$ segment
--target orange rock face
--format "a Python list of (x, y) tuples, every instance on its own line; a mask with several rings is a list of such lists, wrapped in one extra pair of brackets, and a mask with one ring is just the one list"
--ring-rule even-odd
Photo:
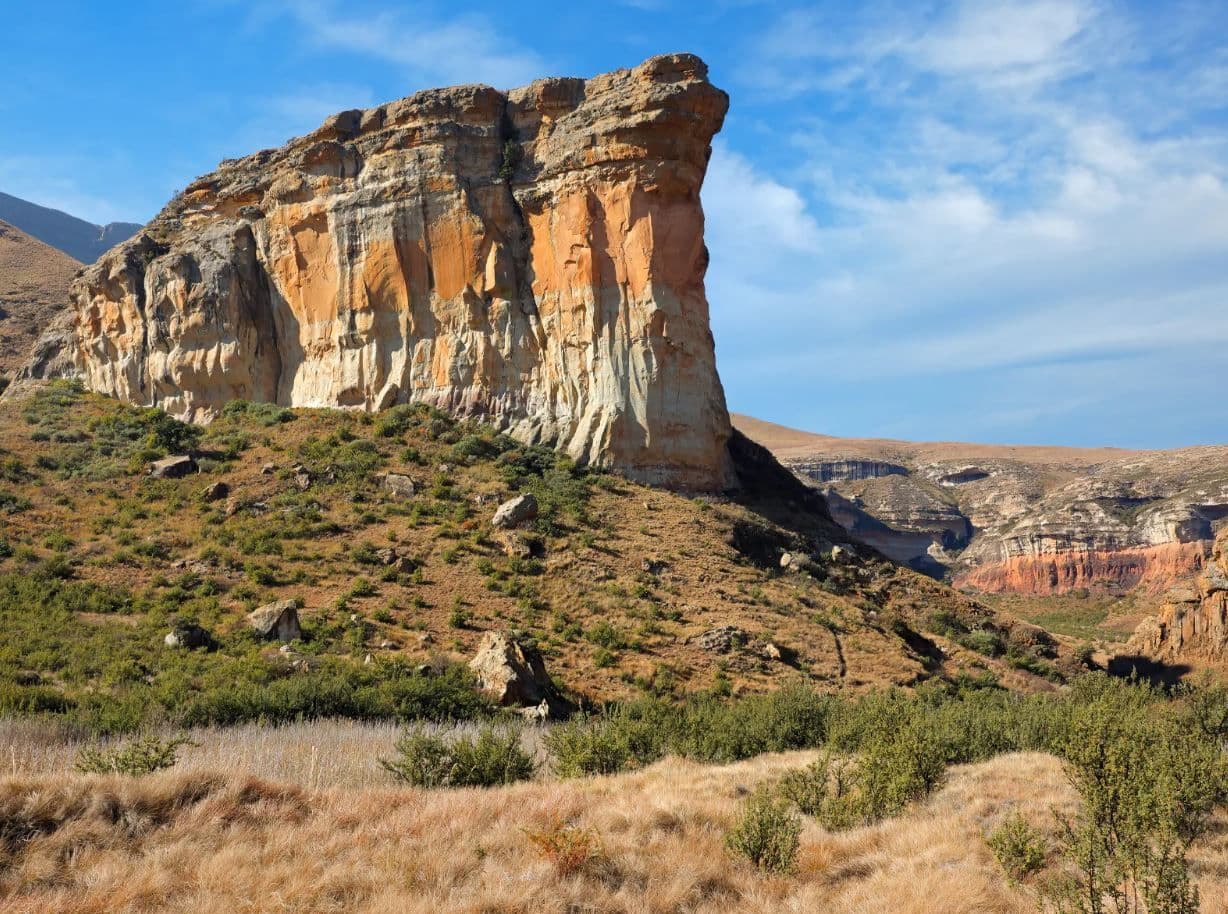
[(1166, 661), (1199, 660), (1222, 663), (1228, 659), (1228, 527), (1216, 539), (1213, 551), (1194, 589), (1180, 588), (1173, 591), (1157, 616), (1147, 618), (1138, 627), (1127, 645), (1127, 651)]
[(206, 422), (234, 397), (289, 405), (379, 409), (401, 402), (427, 402), (457, 414), (485, 417), (525, 441), (553, 443), (579, 460), (618, 468), (643, 481), (710, 490), (732, 483), (726, 444), (731, 430), (715, 362), (703, 281), (707, 263), (699, 192), (714, 136), (727, 110), (727, 96), (709, 83), (701, 60), (676, 54), (592, 79), (548, 79), (506, 94), (480, 85), (428, 91), (377, 108), (337, 114), (315, 133), (223, 166), (189, 186), (136, 238), (106, 255), (75, 285), (74, 364), (90, 389)]
[(1079, 588), (1106, 588), (1116, 590), (1132, 590), (1137, 588), (1152, 592), (1158, 592), (1197, 573), (1203, 566), (1210, 546), (1205, 540), (1112, 550), (1073, 550), (1054, 554), (1013, 556), (1003, 562), (978, 566), (954, 578), (954, 585), (992, 593), (1017, 593), (1039, 595), (1066, 593)]

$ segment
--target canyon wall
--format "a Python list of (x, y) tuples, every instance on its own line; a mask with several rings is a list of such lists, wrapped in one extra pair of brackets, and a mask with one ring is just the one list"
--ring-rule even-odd
[(1043, 595), (1090, 589), (1121, 593), (1139, 589), (1157, 597), (1171, 585), (1190, 581), (1201, 571), (1217, 532), (1228, 524), (1228, 447), (1204, 447), (1159, 451), (1027, 447), (836, 438), (804, 433), (737, 416), (737, 427), (767, 444), (796, 475), (825, 493), (833, 517), (852, 533), (890, 557), (967, 589)]
[(292, 406), (378, 409), (413, 400), (493, 422), (521, 440), (554, 444), (580, 461), (616, 468), (644, 481), (685, 488), (720, 489), (733, 483), (726, 445), (731, 429), (715, 362), (704, 284), (707, 259), (699, 194), (714, 137), (727, 110), (727, 96), (710, 84), (702, 60), (675, 54), (591, 79), (546, 79), (506, 93), (480, 85), (427, 91), (372, 109), (339, 113), (310, 135), (223, 165), (190, 185), (135, 237), (102, 257), (72, 288), (72, 325), (43, 364), (69, 365), (91, 390), (205, 422), (235, 397)]

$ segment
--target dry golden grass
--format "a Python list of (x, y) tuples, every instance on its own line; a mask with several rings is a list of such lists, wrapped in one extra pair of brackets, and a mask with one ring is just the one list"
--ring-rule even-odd
[[(891, 912), (1027, 912), (1037, 910), (1031, 888), (1009, 886), (984, 843), (984, 835), (1014, 808), (1052, 834), (1052, 810), (1072, 811), (1076, 799), (1055, 758), (1022, 753), (952, 770), (947, 787), (899, 819), (835, 835), (807, 822), (796, 875), (768, 878), (727, 854), (722, 840), (745, 794), (759, 783), (812, 760), (814, 753), (789, 753), (711, 767), (670, 758), (638, 773), (582, 781), (533, 783), (492, 790), (332, 789), (312, 792), (242, 775), (181, 770), (140, 780), (74, 776), (10, 778), (0, 783), (0, 834), (7, 843), (0, 873), (0, 908), (12, 914), (54, 911), (65, 914), (149, 912), (445, 912), (763, 912), (792, 911)], [(1228, 832), (1222, 824), (1194, 856), (1206, 912), (1223, 912), (1228, 879)], [(592, 833), (597, 850), (571, 875), (527, 836), (562, 824)]]
[[(327, 719), (270, 727), (258, 723), (221, 728), (198, 728), (185, 732), (190, 742), (179, 750), (175, 773), (253, 777), (309, 789), (389, 787), (394, 779), (379, 763), (379, 758), (391, 756), (404, 728), (393, 723)], [(101, 739), (86, 737), (42, 720), (0, 717), (0, 776), (72, 775), (77, 757), (84, 746), (107, 748), (126, 744), (127, 738)], [(525, 727), (521, 733), (522, 746), (545, 769), (548, 759), (540, 727)], [(453, 725), (420, 724), (428, 730), (458, 735), (473, 735), (479, 724), (462, 723)], [(178, 735), (168, 730), (164, 737)]]

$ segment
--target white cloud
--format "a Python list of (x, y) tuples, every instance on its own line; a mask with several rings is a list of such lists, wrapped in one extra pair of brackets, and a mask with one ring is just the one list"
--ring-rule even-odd
[(292, 14), (316, 45), (377, 57), (402, 66), (424, 87), (445, 84), (487, 82), (499, 88), (511, 88), (544, 75), (544, 63), (539, 55), (518, 45), (505, 28), (481, 15), (459, 13), (444, 20), (431, 19), (424, 10), (410, 6), (408, 14), (400, 7), (363, 16), (349, 13), (325, 0), (301, 0), (290, 7)]
[[(1038, 398), (1061, 395), (1056, 380), (1036, 382), (1036, 372), (1077, 385), (1064, 399), (1088, 404), (1108, 402), (1143, 377), (1172, 394), (1181, 379), (1228, 374), (1228, 139), (1221, 119), (1197, 116), (1208, 101), (1179, 87), (1215, 80), (1222, 54), (1199, 58), (1192, 27), (1165, 37), (1161, 50), (1120, 7), (1073, 0), (965, 3), (938, 17), (918, 15), (918, 8), (869, 4), (847, 29), (813, 10), (784, 17), (757, 42), (746, 72), (762, 90), (777, 76), (784, 96), (810, 92), (815, 101), (791, 99), (790, 154), (777, 175), (748, 160), (720, 175), (721, 196), (736, 202), (729, 212), (712, 211), (713, 263), (709, 291), (732, 406), (748, 410), (785, 376), (792, 388), (820, 392), (881, 390), (927, 416), (933, 394), (975, 400), (957, 379), (975, 375), (987, 407), (998, 396), (997, 423), (1041, 421), (1061, 411), (1033, 408), (1013, 385), (1026, 372)], [(813, 238), (788, 248), (767, 228), (737, 234), (736, 225), (813, 226)], [(1206, 362), (1191, 366), (1187, 352), (1195, 344)], [(887, 427), (862, 426), (845, 432), (884, 433)], [(892, 403), (874, 411), (889, 426)], [(1186, 412), (1187, 431), (1203, 413)]]
[(907, 48), (923, 67), (936, 72), (992, 74), (1015, 81), (1031, 81), (1050, 77), (1064, 70), (1081, 67), (1083, 63), (1070, 54), (1071, 45), (1095, 17), (1096, 11), (1092, 4), (1070, 0), (1037, 0), (1033, 2), (965, 0), (952, 15)]

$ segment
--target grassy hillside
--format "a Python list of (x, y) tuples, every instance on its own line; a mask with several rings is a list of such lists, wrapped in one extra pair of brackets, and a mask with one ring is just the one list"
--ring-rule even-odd
[[(358, 717), (466, 716), (476, 711), (464, 674), (450, 665), (469, 659), (486, 629), (517, 629), (536, 639), (556, 680), (580, 703), (640, 695), (720, 694), (765, 688), (800, 675), (835, 690), (948, 678), (1044, 689), (1071, 667), (1037, 634), (924, 577), (869, 556), (856, 559), (831, 548), (844, 537), (798, 484), (759, 449), (742, 440), (737, 449), (746, 491), (740, 498), (690, 498), (580, 469), (546, 449), (523, 447), (478, 424), (457, 422), (424, 407), (398, 407), (378, 416), (236, 404), (205, 430), (95, 396), (61, 381), (0, 405), (0, 619), (7, 636), (0, 650), (0, 710), (58, 712), (102, 730), (126, 730), (153, 719), (191, 725), (326, 715)], [(306, 637), (283, 651), (258, 641), (245, 629), (244, 613), (282, 597), (298, 600)], [(489, 524), (497, 504), (519, 490), (536, 492), (543, 511), (531, 527), (510, 537)], [(187, 449), (195, 452), (201, 472), (179, 479), (150, 479), (148, 461)], [(215, 639), (211, 651), (167, 648), (162, 637), (182, 621), (200, 623)], [(693, 636), (724, 625), (744, 632), (727, 653), (707, 651)], [(814, 552), (819, 559), (800, 572), (780, 571), (782, 550)], [(412, 477), (417, 494), (398, 497), (378, 481), (388, 471)], [(211, 501), (205, 491), (220, 481), (230, 493)]]

